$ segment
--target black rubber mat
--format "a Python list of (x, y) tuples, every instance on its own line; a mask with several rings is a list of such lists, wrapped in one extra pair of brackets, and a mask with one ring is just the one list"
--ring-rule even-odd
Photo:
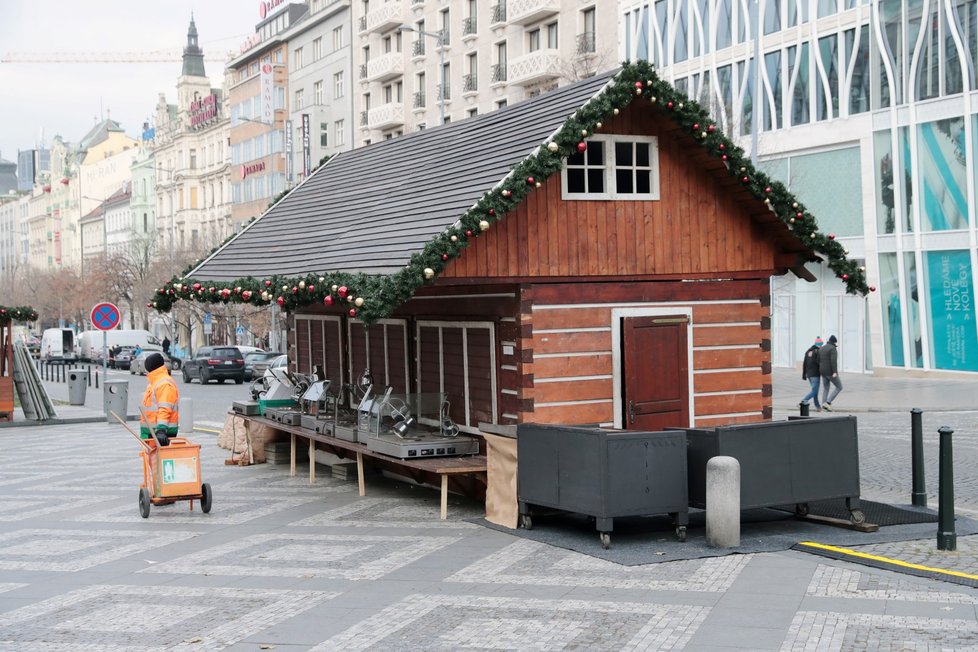
[[(866, 522), (884, 526), (937, 522), (938, 518), (936, 512), (927, 508), (891, 505), (865, 500), (860, 500), (860, 508), (865, 514)], [(844, 520), (849, 520), (849, 512), (846, 508), (844, 499), (837, 499), (809, 503), (809, 513), (813, 515), (834, 518)], [(783, 511), (795, 513), (795, 505), (786, 505), (773, 508)]]

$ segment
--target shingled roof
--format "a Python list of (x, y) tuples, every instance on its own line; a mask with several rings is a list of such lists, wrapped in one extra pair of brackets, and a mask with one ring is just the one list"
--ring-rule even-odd
[(697, 153), (711, 172), (760, 208), (750, 214), (793, 256), (814, 260), (819, 253), (852, 294), (875, 290), (866, 284), (864, 272), (832, 234), (820, 232), (815, 218), (785, 186), (753, 167), (747, 155), (719, 130), (706, 110), (657, 77), (649, 62), (625, 63), (618, 72), (594, 77), (492, 113), (405, 136), (337, 155), (260, 217), (187, 274), (171, 279), (158, 289), (149, 306), (165, 312), (179, 299), (208, 303), (231, 302), (265, 305), (275, 302), (288, 311), (315, 302), (331, 304), (342, 299), (350, 314), (368, 323), (387, 316), (462, 253), (471, 241), (519, 205), (536, 186), (562, 169), (566, 156), (633, 100), (645, 102), (701, 150)]
[(191, 273), (197, 280), (228, 281), (244, 277), (295, 276), (312, 271), (390, 274), (402, 268), (425, 244), (455, 222), (489, 190), (498, 184), (515, 165), (533, 153), (569, 116), (607, 83), (610, 73), (546, 93), (528, 101), (448, 125), (414, 133), (336, 155), (307, 180), (279, 202), (229, 244)]

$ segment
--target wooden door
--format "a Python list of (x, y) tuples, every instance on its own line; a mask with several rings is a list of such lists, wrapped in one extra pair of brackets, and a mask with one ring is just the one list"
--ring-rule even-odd
[(625, 429), (656, 431), (669, 427), (687, 427), (689, 423), (689, 399), (687, 334), (688, 318), (684, 315), (633, 317), (623, 319), (623, 351), (622, 424)]

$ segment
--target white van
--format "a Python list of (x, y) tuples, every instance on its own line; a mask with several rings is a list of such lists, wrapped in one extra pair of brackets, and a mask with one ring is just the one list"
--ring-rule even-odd
[(40, 359), (47, 361), (72, 361), (76, 359), (74, 330), (67, 328), (50, 328), (45, 330), (42, 335), (40, 349)]
[[(162, 343), (148, 331), (139, 329), (125, 330), (107, 330), (107, 347), (122, 346), (140, 347), (144, 350), (151, 350), (162, 351)], [(78, 337), (78, 355), (83, 360), (95, 362), (100, 362), (102, 358), (103, 344), (103, 331), (95, 330), (91, 330), (82, 332)]]

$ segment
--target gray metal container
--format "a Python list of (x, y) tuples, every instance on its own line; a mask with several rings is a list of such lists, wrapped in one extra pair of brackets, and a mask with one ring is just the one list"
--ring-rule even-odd
[(860, 494), (858, 444), (856, 418), (852, 416), (834, 416), (773, 422), (764, 422), (723, 426), (707, 429), (686, 429), (688, 450), (689, 504), (696, 507), (706, 507), (706, 465), (710, 458), (720, 455), (737, 458), (741, 467), (741, 509), (795, 504), (801, 513), (807, 513), (807, 503), (823, 500), (845, 498), (855, 522), (860, 522), (859, 501)]
[(87, 390), (89, 379), (89, 373), (87, 369), (73, 368), (67, 370), (67, 376), (69, 395), (69, 405), (81, 406), (85, 404)]
[(609, 545), (615, 517), (671, 514), (679, 538), (684, 541), (688, 516), (685, 433), (681, 431), (656, 432), (616, 431), (592, 427), (558, 426), (522, 424), (517, 427), (518, 499), (523, 527), (532, 527), (533, 507), (549, 507), (594, 517), (603, 545)]
[(127, 418), (128, 400), (128, 380), (106, 380), (103, 385), (104, 408), (108, 423), (116, 423), (110, 413), (114, 413), (124, 420)]

